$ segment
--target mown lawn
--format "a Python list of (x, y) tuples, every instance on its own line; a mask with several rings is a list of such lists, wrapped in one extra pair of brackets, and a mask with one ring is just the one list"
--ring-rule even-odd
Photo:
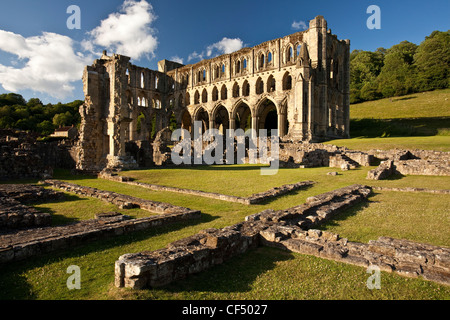
[[(164, 227), (101, 241), (0, 267), (0, 299), (282, 299), (450, 299), (450, 287), (418, 279), (407, 279), (394, 274), (382, 273), (382, 290), (367, 290), (366, 283), (369, 274), (362, 268), (299, 254), (293, 254), (270, 248), (261, 248), (237, 257), (222, 265), (164, 288), (137, 291), (114, 288), (114, 263), (121, 254), (159, 249), (174, 241), (194, 234), (201, 230), (209, 228), (221, 228), (242, 221), (246, 216), (268, 208), (277, 209), (287, 208), (303, 203), (307, 197), (356, 183), (390, 186), (417, 186), (435, 189), (449, 189), (448, 177), (398, 177), (391, 180), (373, 182), (364, 179), (369, 168), (346, 171), (333, 178), (325, 174), (335, 169), (327, 168), (299, 169), (281, 169), (276, 176), (260, 176), (259, 166), (200, 167), (192, 169), (160, 169), (123, 172), (128, 176), (133, 176), (145, 182), (243, 196), (262, 191), (284, 184), (307, 180), (317, 181), (313, 187), (295, 192), (266, 203), (250, 206), (198, 197), (167, 192), (156, 192), (115, 182), (82, 176), (71, 176), (67, 171), (56, 171), (56, 178), (84, 185), (201, 210), (203, 214), (201, 220)], [(392, 192), (375, 192), (367, 203), (349, 210), (322, 227), (355, 241), (365, 242), (383, 235), (448, 246), (450, 195), (411, 194)], [(60, 217), (60, 221), (90, 219), (95, 212), (118, 209), (99, 200), (69, 195), (68, 201), (42, 204), (36, 206)], [(68, 290), (66, 284), (69, 275), (65, 272), (70, 265), (78, 265), (81, 270), (81, 290)], [(128, 214), (134, 217), (150, 215), (142, 210), (135, 210)]]

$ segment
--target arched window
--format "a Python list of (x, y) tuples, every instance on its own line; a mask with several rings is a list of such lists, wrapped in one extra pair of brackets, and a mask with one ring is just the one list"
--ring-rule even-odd
[(145, 85), (144, 80), (144, 73), (141, 73), (141, 88), (144, 88), (144, 83)]
[(267, 92), (274, 92), (276, 88), (276, 84), (275, 79), (272, 75), (268, 78), (267, 83)]
[(286, 63), (291, 62), (291, 61), (293, 57), (293, 51), (292, 46), (289, 46), (287, 51), (286, 54)]
[(247, 59), (244, 59), (243, 62), (243, 69), (246, 70), (247, 68)]
[(130, 73), (128, 67), (126, 70), (127, 83), (130, 84)]
[(216, 86), (214, 86), (212, 93), (212, 101), (218, 101), (219, 97), (219, 95), (218, 90)]
[(227, 88), (224, 84), (221, 89), (221, 100), (226, 100), (227, 98)]
[(222, 64), (222, 72), (221, 76), (224, 76), (225, 74), (226, 69), (225, 64)]
[(239, 74), (241, 71), (241, 63), (239, 59), (236, 64), (236, 74)]
[(272, 52), (269, 52), (268, 55), (268, 63), (271, 64), (273, 59), (272, 58)]
[(235, 84), (233, 86), (233, 97), (235, 98), (239, 97), (239, 93), (240, 89), (238, 84), (236, 81)]
[(258, 78), (256, 82), (256, 94), (262, 94), (264, 91), (264, 84), (261, 78)]
[(242, 88), (242, 95), (245, 96), (249, 96), (250, 94), (250, 86), (247, 80), (245, 81), (244, 82)]
[(208, 95), (206, 89), (204, 89), (202, 93), (202, 103), (207, 103), (208, 101)]
[(159, 85), (159, 80), (158, 76), (155, 76), (155, 89), (158, 89)]
[(185, 105), (188, 106), (190, 105), (190, 94), (187, 92), (185, 96)]
[(297, 47), (296, 52), (297, 58), (300, 54), (301, 48), (301, 44), (300, 43)]
[(194, 95), (194, 104), (199, 104), (200, 100), (200, 95), (198, 91), (196, 91)]
[(261, 54), (259, 58), (259, 67), (260, 69), (264, 68), (265, 62), (265, 58), (264, 54)]
[(204, 68), (202, 75), (202, 81), (206, 81), (206, 71)]
[(220, 77), (220, 67), (218, 66), (216, 66), (215, 75), (215, 79), (221, 78)]
[(288, 90), (292, 89), (292, 79), (291, 75), (288, 72), (284, 75), (283, 80), (283, 90)]

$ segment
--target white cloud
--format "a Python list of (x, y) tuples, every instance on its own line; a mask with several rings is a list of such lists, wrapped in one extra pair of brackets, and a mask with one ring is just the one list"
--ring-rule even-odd
[(293, 29), (298, 30), (304, 30), (308, 29), (307, 24), (303, 21), (297, 21), (299, 22), (294, 21), (291, 26)]
[[(41, 36), (37, 36), (26, 38), (21, 35), (6, 31), (0, 29), (0, 36), (1, 50), (16, 55), (20, 61), (24, 61), (23, 68), (16, 68), (0, 64), (0, 83), (7, 91), (17, 92), (28, 89), (38, 92), (45, 93), (56, 98), (63, 99), (71, 95), (75, 88), (72, 83), (81, 79), (84, 66), (88, 64), (88, 61), (92, 62), (92, 57), (86, 57), (81, 53), (75, 52), (73, 40), (69, 37), (53, 33), (44, 32)], [(17, 60), (11, 65), (17, 65)]]
[(183, 60), (183, 58), (181, 58), (178, 56), (174, 56), (172, 57), (168, 60), (182, 64), (184, 63)]
[(158, 45), (158, 41), (155, 35), (156, 31), (149, 26), (157, 19), (153, 11), (152, 6), (145, 0), (138, 1), (130, 0), (125, 0), (119, 13), (112, 13), (104, 20), (102, 20), (99, 26), (89, 32), (91, 39), (83, 41), (84, 48), (90, 51), (94, 51), (94, 45), (100, 46), (116, 53), (128, 56), (134, 59), (139, 59), (143, 56), (153, 56)]
[(232, 39), (225, 37), (220, 41), (215, 43), (207, 46), (206, 51), (202, 51), (200, 54), (195, 51), (189, 55), (188, 60), (189, 61), (196, 59), (202, 60), (205, 57), (218, 56), (222, 54), (228, 54), (239, 50), (243, 48), (244, 44), (242, 40), (238, 38)]
[(224, 37), (222, 40), (207, 47), (207, 56), (210, 57), (214, 51), (218, 52), (220, 54), (228, 54), (239, 50), (242, 49), (243, 45), (243, 41), (239, 38), (231, 39)]
[(190, 61), (194, 59), (204, 60), (203, 59), (203, 53), (200, 54), (195, 51), (188, 56), (188, 61)]

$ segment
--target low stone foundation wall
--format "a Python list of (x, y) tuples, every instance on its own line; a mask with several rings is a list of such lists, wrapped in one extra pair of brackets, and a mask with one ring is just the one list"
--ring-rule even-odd
[(36, 185), (26, 185), (22, 184), (18, 185), (6, 184), (0, 184), (0, 229), (18, 229), (34, 227), (41, 227), (50, 225), (52, 221), (50, 214), (41, 212), (24, 204), (48, 201), (60, 200), (64, 197), (63, 193), (56, 192), (52, 190), (48, 190)]
[(102, 239), (148, 229), (179, 222), (199, 219), (202, 216), (200, 211), (191, 210), (186, 212), (171, 213), (155, 216), (130, 220), (127, 217), (117, 213), (108, 213), (99, 215), (96, 219), (84, 221), (66, 226), (51, 227), (32, 229), (4, 235), (0, 235), (0, 263), (4, 263), (21, 260), (61, 249), (67, 249), (79, 245)]
[(386, 160), (386, 161), (381, 162), (381, 164), (375, 169), (369, 171), (367, 175), (367, 179), (372, 180), (382, 180), (387, 178), (393, 174), (395, 173), (394, 161), (390, 160)]
[(180, 207), (165, 203), (142, 199), (109, 191), (100, 190), (95, 188), (87, 187), (65, 182), (54, 180), (45, 180), (45, 183), (51, 186), (65, 191), (74, 193), (79, 195), (97, 198), (116, 205), (120, 208), (126, 209), (139, 208), (154, 213), (166, 213), (185, 212), (192, 211), (188, 208)]
[(304, 168), (309, 167), (321, 167), (326, 166), (345, 169), (343, 170), (353, 169), (359, 166), (370, 166), (373, 161), (373, 155), (363, 152), (348, 149), (344, 147), (339, 147), (332, 145), (316, 143), (309, 143), (293, 141), (280, 141), (280, 165), (283, 167), (300, 167)]
[(450, 176), (450, 163), (441, 161), (433, 160), (429, 160), (414, 159), (410, 160), (395, 160), (397, 161), (389, 160), (383, 161), (377, 168), (369, 171), (366, 179), (375, 180), (381, 180), (385, 179), (394, 174), (411, 175), (423, 175), (446, 176)]
[(387, 237), (381, 237), (377, 240), (370, 240), (368, 244), (352, 242), (333, 233), (312, 229), (305, 231), (298, 228), (275, 225), (260, 233), (264, 244), (288, 250), (292, 252), (306, 254), (328, 259), (365, 267), (372, 265), (379, 267), (381, 271), (394, 272), (406, 277), (422, 277), (427, 280), (450, 285), (450, 248), (441, 247), (404, 240), (395, 239)]
[(307, 204), (290, 209), (277, 211), (269, 210), (247, 217), (246, 221), (223, 229), (208, 229), (188, 238), (172, 243), (163, 249), (151, 252), (144, 252), (123, 255), (115, 263), (115, 284), (119, 287), (126, 287), (138, 289), (148, 287), (158, 287), (186, 277), (191, 274), (198, 273), (215, 265), (220, 264), (232, 257), (245, 252), (260, 245), (260, 233), (274, 225), (294, 225), (298, 230), (313, 225), (366, 198), (370, 193), (370, 188), (363, 186), (355, 185), (318, 196), (309, 198)]
[(430, 160), (415, 159), (411, 160), (399, 161), (394, 161), (395, 170), (401, 174), (406, 175), (425, 175), (446, 176), (450, 176), (450, 161), (434, 160)]
[(118, 182), (120, 182), (149, 189), (155, 191), (161, 191), (170, 192), (193, 195), (231, 202), (235, 202), (249, 205), (259, 203), (288, 193), (297, 190), (313, 185), (316, 182), (310, 181), (305, 181), (273, 188), (265, 192), (254, 194), (248, 197), (240, 197), (196, 190), (164, 186), (133, 181), (133, 178), (121, 176), (103, 171), (97, 176), (100, 178)]
[(404, 192), (421, 192), (437, 194), (450, 194), (450, 190), (448, 189), (444, 189), (438, 190), (434, 189), (420, 188), (408, 187), (404, 188), (388, 187), (381, 187), (376, 186), (372, 187), (373, 190), (382, 191)]

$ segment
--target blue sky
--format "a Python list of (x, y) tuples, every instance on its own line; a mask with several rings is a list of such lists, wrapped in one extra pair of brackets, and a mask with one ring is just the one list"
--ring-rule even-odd
[[(201, 59), (236, 50), (244, 46), (253, 46), (266, 41), (302, 30), (302, 26), (318, 15), (323, 15), (328, 22), (328, 26), (339, 39), (351, 39), (351, 49), (374, 50), (380, 47), (388, 48), (404, 40), (419, 44), (434, 30), (450, 30), (450, 0), (408, 1), (360, 0), (326, 1), (281, 0), (275, 1), (257, 0), (198, 1), (176, 0), (43, 0), (38, 1), (24, 0), (0, 1), (0, 93), (13, 91), (22, 94), (25, 98), (38, 97), (45, 103), (68, 102), (78, 99), (84, 99), (81, 80), (83, 67), (96, 59), (103, 49), (132, 56), (132, 63), (157, 70), (157, 61), (164, 59), (180, 60), (185, 64), (195, 63)], [(370, 15), (365, 12), (370, 5), (377, 5), (381, 10), (381, 30), (369, 30), (365, 23)], [(69, 30), (66, 23), (71, 14), (66, 12), (69, 5), (77, 5), (81, 11), (81, 30)]]

